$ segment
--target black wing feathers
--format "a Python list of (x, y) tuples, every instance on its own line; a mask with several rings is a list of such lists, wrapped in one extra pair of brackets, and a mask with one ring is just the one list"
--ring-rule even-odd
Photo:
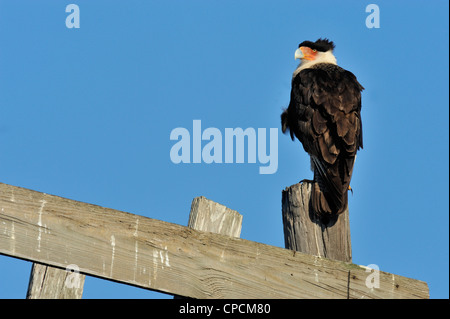
[(290, 131), (291, 138), (297, 137), (301, 142), (306, 152), (310, 155), (314, 170), (315, 185), (312, 192), (312, 202), (313, 208), (318, 214), (329, 213), (339, 214), (343, 212), (347, 205), (347, 192), (351, 177), (356, 153), (358, 149), (363, 147), (362, 138), (362, 126), (360, 113), (361, 107), (361, 92), (363, 88), (352, 73), (332, 64), (318, 64), (312, 68), (302, 70), (292, 80), (291, 100), (288, 108), (281, 114), (282, 128), (283, 132)]

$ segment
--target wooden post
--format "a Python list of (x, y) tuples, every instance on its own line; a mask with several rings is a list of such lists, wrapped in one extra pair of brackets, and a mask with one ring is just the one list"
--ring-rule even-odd
[[(193, 199), (189, 216), (188, 227), (195, 230), (204, 231), (215, 233), (228, 236), (239, 238), (242, 226), (242, 215), (235, 211), (230, 209), (225, 206), (205, 198), (202, 196)], [(184, 297), (175, 295), (173, 299), (184, 299)]]
[(312, 184), (309, 182), (304, 182), (287, 187), (282, 193), (282, 209), (285, 244), (285, 248), (321, 257), (352, 263), (349, 216), (348, 209), (337, 218), (324, 221), (318, 218), (310, 209), (309, 204)]
[(194, 198), (191, 208), (188, 225), (190, 228), (201, 231), (206, 231), (238, 238), (240, 235), (242, 224), (242, 215), (235, 211), (228, 208), (227, 207), (213, 201), (209, 200), (202, 196)]
[(66, 270), (34, 262), (32, 267), (27, 295), (27, 299), (81, 299), (82, 297), (85, 275), (78, 273), (78, 270), (73, 268), (68, 267), (69, 270)]

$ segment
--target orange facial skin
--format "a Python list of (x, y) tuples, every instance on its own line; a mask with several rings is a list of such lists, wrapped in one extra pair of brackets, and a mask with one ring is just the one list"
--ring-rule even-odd
[(311, 61), (315, 59), (317, 55), (317, 50), (314, 50), (308, 47), (300, 47), (301, 52), (302, 50), (303, 55), (302, 59), (310, 60)]

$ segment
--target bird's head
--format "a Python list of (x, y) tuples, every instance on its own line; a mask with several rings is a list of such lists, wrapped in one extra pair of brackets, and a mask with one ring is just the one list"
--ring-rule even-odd
[(335, 46), (333, 42), (327, 39), (318, 39), (316, 42), (304, 41), (300, 43), (298, 48), (295, 52), (295, 59), (299, 59), (303, 62), (325, 60), (329, 60), (332, 56), (334, 59), (333, 53), (332, 53)]

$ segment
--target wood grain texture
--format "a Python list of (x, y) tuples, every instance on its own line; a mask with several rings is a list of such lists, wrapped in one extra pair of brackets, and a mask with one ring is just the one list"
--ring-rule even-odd
[(82, 273), (167, 293), (196, 298), (428, 298), (428, 287), (424, 282), (386, 273), (380, 272), (380, 288), (368, 289), (365, 284), (367, 274), (364, 268), (355, 265), (309, 255), (242, 239), (199, 231), (178, 225), (46, 194), (0, 183), (0, 253), (10, 256), (63, 268), (71, 264), (77, 265)]
[(31, 271), (29, 285), (27, 293), (27, 299), (81, 299), (83, 291), (85, 275), (78, 273), (76, 269), (68, 270), (37, 263), (33, 263)]
[(196, 197), (192, 202), (188, 225), (190, 228), (201, 231), (205, 231), (239, 238), (242, 226), (242, 215), (235, 211), (225, 206), (205, 198), (202, 196), (200, 197)]
[[(194, 229), (194, 230), (210, 232), (239, 238), (242, 226), (242, 215), (235, 211), (225, 206), (205, 198), (204, 196), (193, 198), (189, 218), (188, 227)], [(174, 296), (175, 299), (179, 299), (184, 298), (179, 296)]]
[(348, 262), (352, 262), (350, 231), (349, 214), (348, 207), (337, 219), (333, 219), (326, 221), (321, 220), (310, 210), (311, 182), (305, 182), (293, 185), (285, 189), (282, 193), (282, 210), (285, 244), (285, 248), (294, 250), (321, 257)]

